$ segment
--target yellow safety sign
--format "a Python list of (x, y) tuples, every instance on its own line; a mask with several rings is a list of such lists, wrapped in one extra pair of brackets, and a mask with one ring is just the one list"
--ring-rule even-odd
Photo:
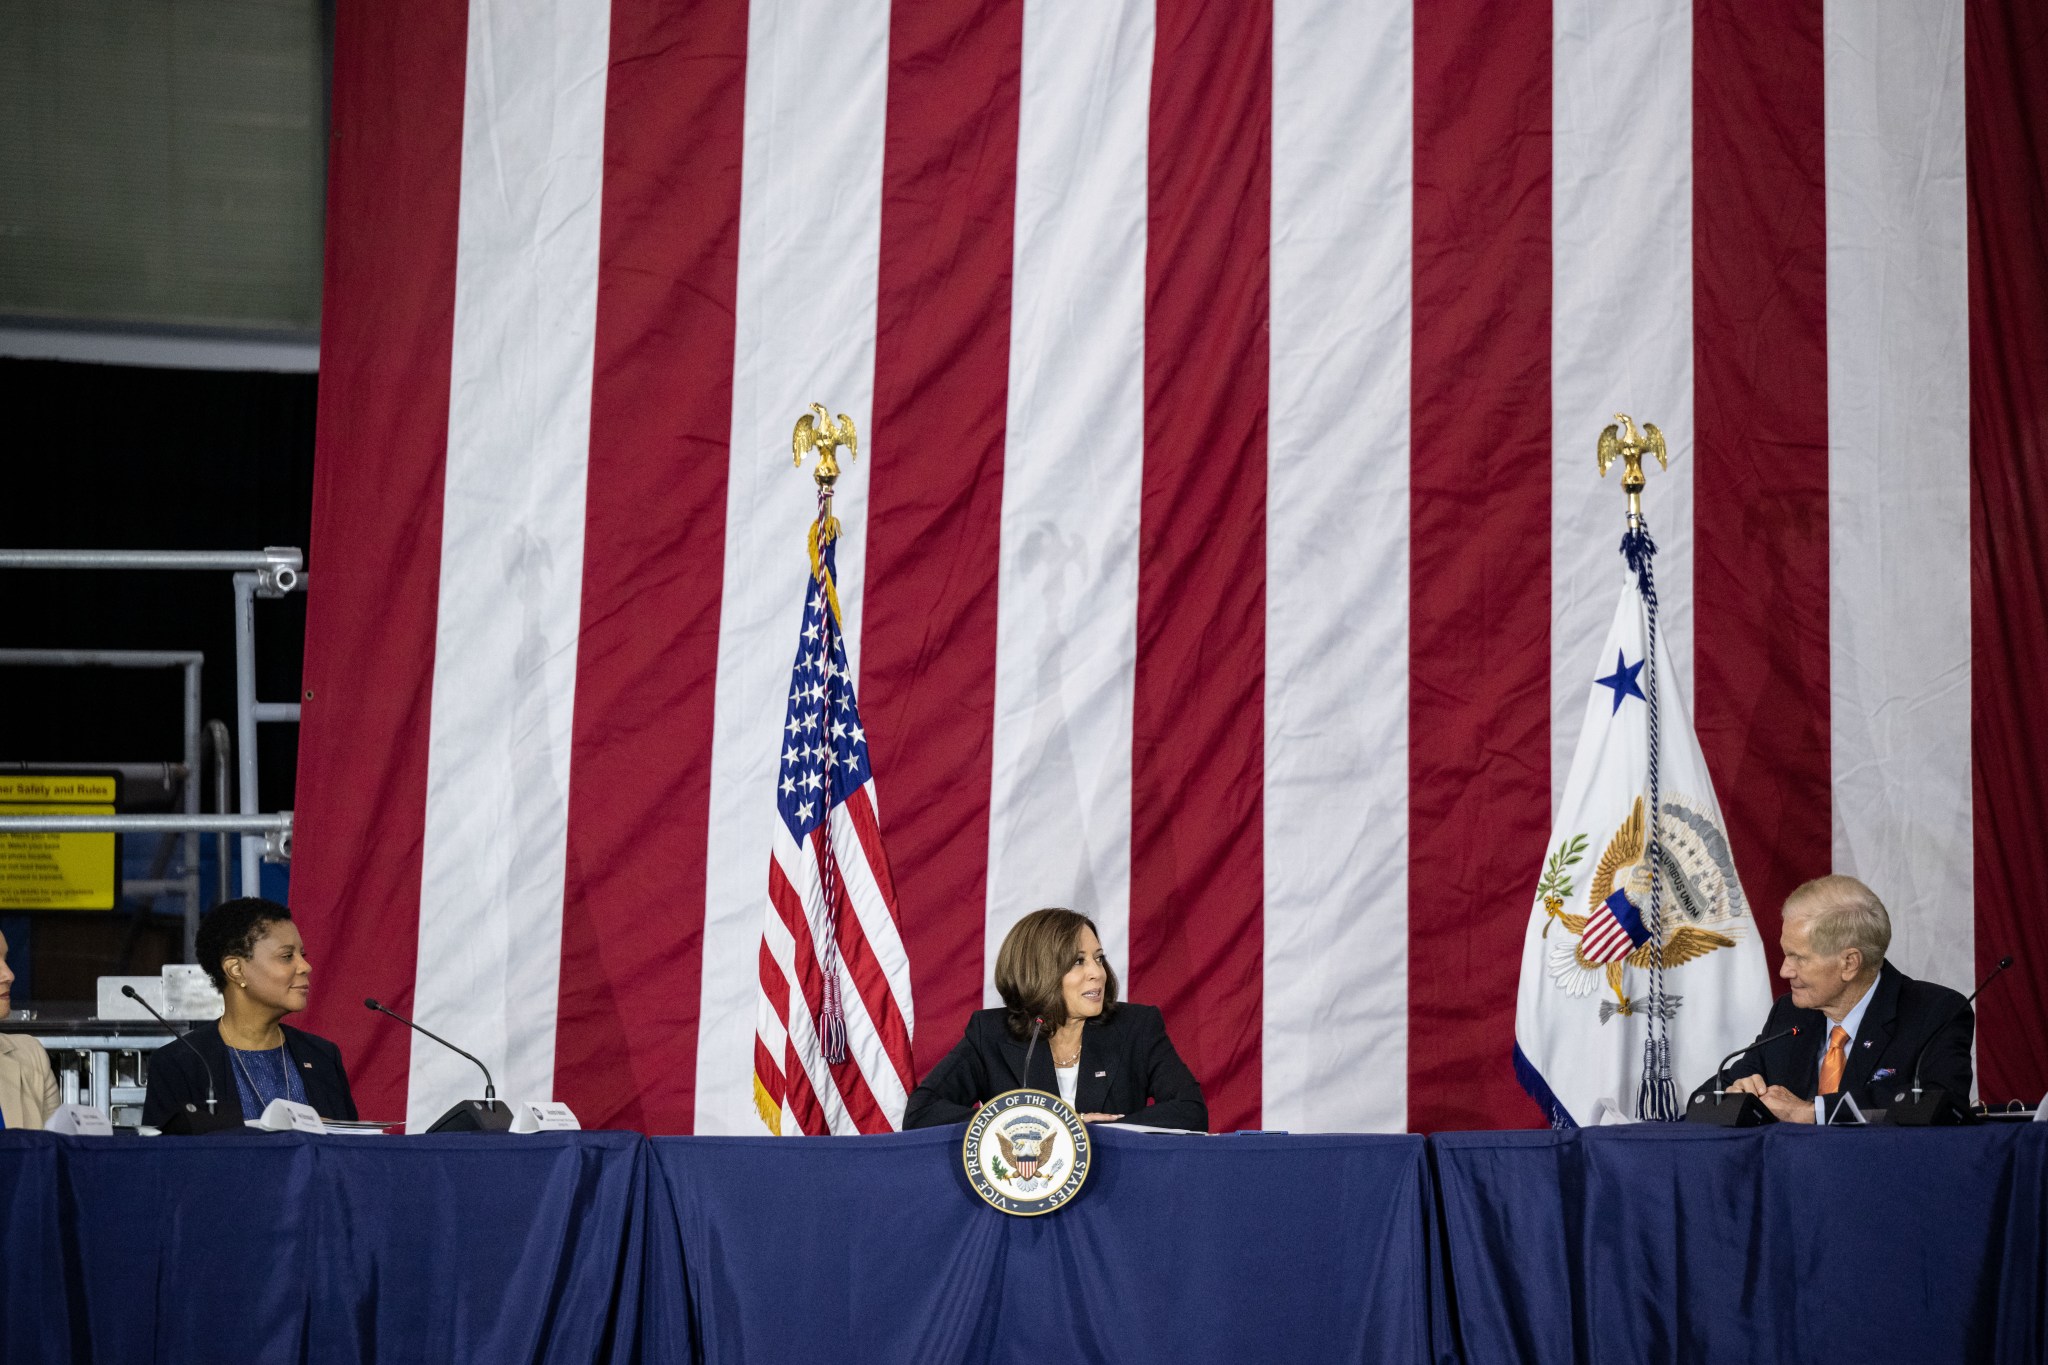
[[(0, 906), (10, 910), (112, 910), (119, 888), (116, 835), (111, 833), (0, 833)], [(0, 815), (63, 814), (115, 814), (118, 780), (113, 776), (0, 774)]]

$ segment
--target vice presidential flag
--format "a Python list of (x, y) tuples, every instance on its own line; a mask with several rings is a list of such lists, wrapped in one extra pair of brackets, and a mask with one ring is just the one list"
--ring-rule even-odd
[[(1694, 728), (1661, 637), (1651, 658), (1648, 604), (1633, 573), (1623, 585), (1606, 638), (1586, 675), (1584, 721), (1540, 870), (1522, 948), (1515, 1040), (1516, 1074), (1556, 1127), (1587, 1122), (1598, 1099), (1613, 1098), (1624, 1112), (1637, 1113), (1653, 1012), (1670, 1040), (1671, 1077), (1681, 1095), (1705, 1078), (1722, 1055), (1751, 1036), (1771, 1004), (1770, 979), (1757, 923), (1735, 867), (1724, 821)], [(1657, 697), (1660, 771), (1654, 799), (1650, 783), (1651, 695)], [(1652, 990), (1653, 973), (1662, 966), (1662, 992)], [(1653, 908), (1652, 875), (1662, 880)]]
[(899, 1129), (912, 1077), (910, 1039), (913, 1022), (910, 975), (889, 868), (876, 817), (875, 787), (846, 651), (835, 589), (835, 539), (813, 536), (812, 565), (781, 738), (766, 909), (759, 954), (760, 992), (755, 1052), (755, 1103), (764, 1124), (776, 1134), (874, 1133)]

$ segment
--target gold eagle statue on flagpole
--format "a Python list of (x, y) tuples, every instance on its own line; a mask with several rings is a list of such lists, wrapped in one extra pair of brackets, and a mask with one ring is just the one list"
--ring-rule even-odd
[(1632, 519), (1640, 517), (1640, 496), (1645, 486), (1643, 458), (1646, 453), (1654, 456), (1660, 468), (1668, 471), (1668, 455), (1665, 437), (1655, 424), (1645, 422), (1640, 438), (1631, 416), (1624, 413), (1615, 413), (1615, 422), (1604, 428), (1598, 439), (1597, 462), (1600, 475), (1603, 479), (1617, 458), (1623, 462), (1622, 486), (1628, 497), (1628, 512)]
[[(843, 446), (850, 461), (858, 457), (858, 439), (854, 421), (848, 414), (840, 413), (835, 423), (824, 404), (813, 402), (809, 410), (796, 421), (792, 437), (793, 465), (800, 469), (806, 457), (815, 452), (820, 455), (813, 476), (820, 493), (820, 507), (810, 535), (814, 574), (818, 572), (819, 545), (837, 539), (841, 528), (831, 509), (834, 487), (840, 474), (836, 451)], [(833, 604), (835, 614), (838, 609), (835, 597)]]
[(854, 422), (848, 414), (841, 413), (835, 422), (823, 404), (813, 402), (806, 413), (797, 420), (792, 437), (793, 465), (801, 467), (806, 457), (815, 451), (821, 453), (814, 477), (821, 486), (830, 487), (840, 473), (836, 455), (837, 448), (845, 448), (849, 462), (858, 456), (858, 440)]

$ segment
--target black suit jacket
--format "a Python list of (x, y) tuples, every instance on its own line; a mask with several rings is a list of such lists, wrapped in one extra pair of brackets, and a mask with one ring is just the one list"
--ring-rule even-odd
[[(1937, 984), (1913, 979), (1886, 962), (1872, 988), (1872, 996), (1846, 1060), (1841, 1087), (1862, 1108), (1889, 1108), (1898, 1092), (1911, 1086), (1914, 1056), (1925, 1042), (1929, 1045), (1919, 1068), (1923, 1085), (1941, 1087), (1960, 1105), (1968, 1105), (1972, 1079), (1971, 1046), (1975, 1020), (1961, 993)], [(1758, 1035), (1763, 1038), (1797, 1025), (1799, 1034), (1755, 1050), (1730, 1065), (1728, 1081), (1759, 1073), (1769, 1085), (1781, 1085), (1803, 1099), (1812, 1099), (1817, 1086), (1818, 1068), (1832, 1026), (1822, 1011), (1796, 1008), (1788, 994), (1778, 998)], [(1710, 1096), (1717, 1083), (1711, 1076), (1693, 1094)]]
[[(1133, 1123), (1206, 1132), (1208, 1114), (1199, 1083), (1172, 1047), (1157, 1007), (1127, 1003), (1083, 1025), (1075, 1107), (1078, 1112), (1117, 1113)], [(1031, 1057), (1029, 1078), (1024, 1075), (1027, 1042), (1012, 1037), (1005, 1024), (1006, 1010), (998, 1008), (974, 1012), (961, 1042), (931, 1070), (906, 1102), (905, 1129), (965, 1122), (981, 1102), (1013, 1089), (1032, 1088), (1059, 1093), (1048, 1037), (1041, 1037)]]
[[(208, 1092), (206, 1075), (210, 1072), (220, 1113), (251, 1119), (261, 1116), (244, 1114), (226, 1046), (215, 1022), (196, 1025), (185, 1035), (193, 1046), (172, 1042), (151, 1054), (142, 1123), (160, 1129), (189, 1103), (203, 1113)], [(282, 1027), (288, 1054), (299, 1069), (309, 1105), (324, 1118), (354, 1120), (358, 1117), (338, 1047), (328, 1040), (286, 1025)]]

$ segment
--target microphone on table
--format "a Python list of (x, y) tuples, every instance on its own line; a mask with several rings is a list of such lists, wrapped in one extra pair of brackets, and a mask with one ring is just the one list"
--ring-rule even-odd
[(1935, 1038), (1964, 1016), (1988, 985), (2014, 964), (2015, 958), (2009, 954), (2002, 957), (1963, 1003), (1923, 1040), (1911, 1060), (1912, 1085), (1909, 1091), (1895, 1092), (1893, 1105), (1886, 1111), (1886, 1123), (1899, 1126), (1946, 1126), (1970, 1122), (1968, 1109), (1939, 1086), (1927, 1088), (1923, 1096), (1921, 1069), (1926, 1054)]
[(1044, 1023), (1043, 1017), (1033, 1017), (1032, 1028), (1025, 1055), (1024, 1066), (1020, 1079), (1025, 1088), (1030, 1088), (1029, 1071), (1029, 1064)]
[(1747, 1127), (1777, 1122), (1777, 1118), (1757, 1096), (1745, 1092), (1732, 1096), (1728, 1093), (1725, 1073), (1730, 1064), (1739, 1057), (1758, 1048), (1798, 1035), (1801, 1029), (1795, 1025), (1768, 1036), (1762, 1036), (1736, 1049), (1722, 1059), (1716, 1069), (1715, 1081), (1716, 1087), (1711, 1097), (1704, 1095), (1696, 1096), (1686, 1116), (1687, 1120), (1720, 1126)]
[(483, 1074), (485, 1082), (485, 1099), (460, 1101), (441, 1116), (427, 1129), (428, 1133), (475, 1131), (497, 1132), (509, 1131), (512, 1123), (511, 1106), (499, 1105), (490, 1073), (481, 1060), (412, 1020), (389, 1009), (373, 998), (366, 998), (363, 1002), (366, 1009), (392, 1018), (475, 1064)]
[(207, 1087), (206, 1111), (203, 1115), (189, 1102), (166, 1122), (162, 1131), (179, 1135), (189, 1135), (244, 1127), (242, 1118), (218, 1115), (216, 1093), (210, 1067), (204, 1054), (200, 1053), (187, 1034), (178, 1030), (131, 985), (122, 985), (121, 993), (143, 1007), (174, 1039), (185, 1044), (200, 1060)]

